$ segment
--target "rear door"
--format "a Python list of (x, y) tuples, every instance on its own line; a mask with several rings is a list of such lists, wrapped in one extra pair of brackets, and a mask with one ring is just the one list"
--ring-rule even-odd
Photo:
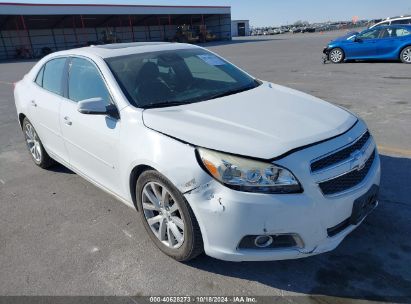
[(409, 35), (411, 34), (406, 28), (394, 26), (384, 28), (381, 32), (380, 38), (377, 44), (378, 52), (379, 56), (383, 58), (392, 59), (397, 59), (399, 55), (399, 51)]
[(379, 27), (375, 29), (371, 29), (361, 33), (361, 34), (357, 35), (356, 40), (353, 39), (352, 41), (348, 42), (348, 46), (346, 49), (346, 54), (348, 58), (355, 58), (362, 59), (373, 58), (377, 57), (377, 42), (379, 38), (380, 31)]
[(107, 104), (112, 103), (112, 98), (105, 81), (97, 66), (89, 59), (76, 57), (72, 57), (69, 65), (68, 80), (66, 98), (62, 104), (60, 114), (60, 121), (62, 132), (69, 155), (71, 165), (85, 175), (101, 185), (117, 193), (120, 187), (118, 161), (119, 144), (120, 120), (104, 115), (89, 115), (78, 112), (78, 102), (86, 99), (99, 97), (103, 99)]
[(61, 104), (64, 99), (62, 96), (63, 92), (63, 76), (66, 65), (67, 57), (59, 57), (46, 62), (35, 79), (35, 88), (30, 99), (30, 103), (29, 118), (36, 129), (47, 151), (55, 156), (67, 161), (68, 157), (62, 137), (59, 119), (59, 113)]

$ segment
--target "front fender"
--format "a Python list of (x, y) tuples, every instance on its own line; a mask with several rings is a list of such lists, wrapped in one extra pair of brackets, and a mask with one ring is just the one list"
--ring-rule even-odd
[(141, 120), (137, 118), (141, 113), (128, 107), (122, 111), (122, 120), (128, 122), (126, 127), (122, 128), (121, 141), (122, 145), (121, 149), (125, 152), (120, 162), (121, 164), (122, 186), (124, 197), (128, 197), (130, 201), (133, 201), (133, 194), (130, 190), (130, 178), (135, 167), (142, 166), (148, 166), (158, 171), (168, 179), (183, 193), (190, 191), (211, 181), (212, 177), (201, 168), (197, 160), (194, 146), (183, 142), (146, 127)]
[[(159, 172), (172, 182), (182, 193), (185, 193), (193, 190), (211, 181), (212, 179), (199, 165), (195, 155), (195, 147), (178, 141), (167, 136), (152, 130), (149, 135), (151, 144), (146, 144), (145, 150), (144, 155), (141, 155), (133, 160), (128, 168), (128, 175), (130, 176), (134, 168), (141, 166), (147, 166), (152, 168)], [(145, 156), (150, 154), (156, 157), (154, 159)], [(161, 143), (161, 148), (158, 147), (155, 143)]]

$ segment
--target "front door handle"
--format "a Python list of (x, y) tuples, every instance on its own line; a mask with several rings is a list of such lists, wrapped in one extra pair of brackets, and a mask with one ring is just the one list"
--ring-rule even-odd
[(33, 107), (37, 107), (37, 105), (35, 101), (33, 100), (31, 100), (31, 104)]
[(65, 116), (64, 119), (66, 125), (71, 126), (72, 124), (72, 122), (71, 122), (69, 117)]

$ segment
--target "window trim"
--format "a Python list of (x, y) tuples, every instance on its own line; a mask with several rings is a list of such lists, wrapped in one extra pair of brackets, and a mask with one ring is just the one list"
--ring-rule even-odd
[[(43, 88), (43, 81), (45, 68), (45, 64), (43, 64), (36, 75), (36, 76), (33, 81), (36, 84), (40, 87)], [(37, 78), (39, 77), (40, 73), (42, 74), (41, 77), (41, 85), (37, 82)]]

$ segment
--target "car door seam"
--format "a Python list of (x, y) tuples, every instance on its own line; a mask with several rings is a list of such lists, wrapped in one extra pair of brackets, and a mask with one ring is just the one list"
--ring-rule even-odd
[(66, 138), (64, 138), (67, 142), (84, 152), (88, 154), (94, 158), (101, 162), (107, 166), (113, 169), (115, 169), (115, 167), (114, 165), (107, 162), (90, 152), (84, 149), (78, 145)]

